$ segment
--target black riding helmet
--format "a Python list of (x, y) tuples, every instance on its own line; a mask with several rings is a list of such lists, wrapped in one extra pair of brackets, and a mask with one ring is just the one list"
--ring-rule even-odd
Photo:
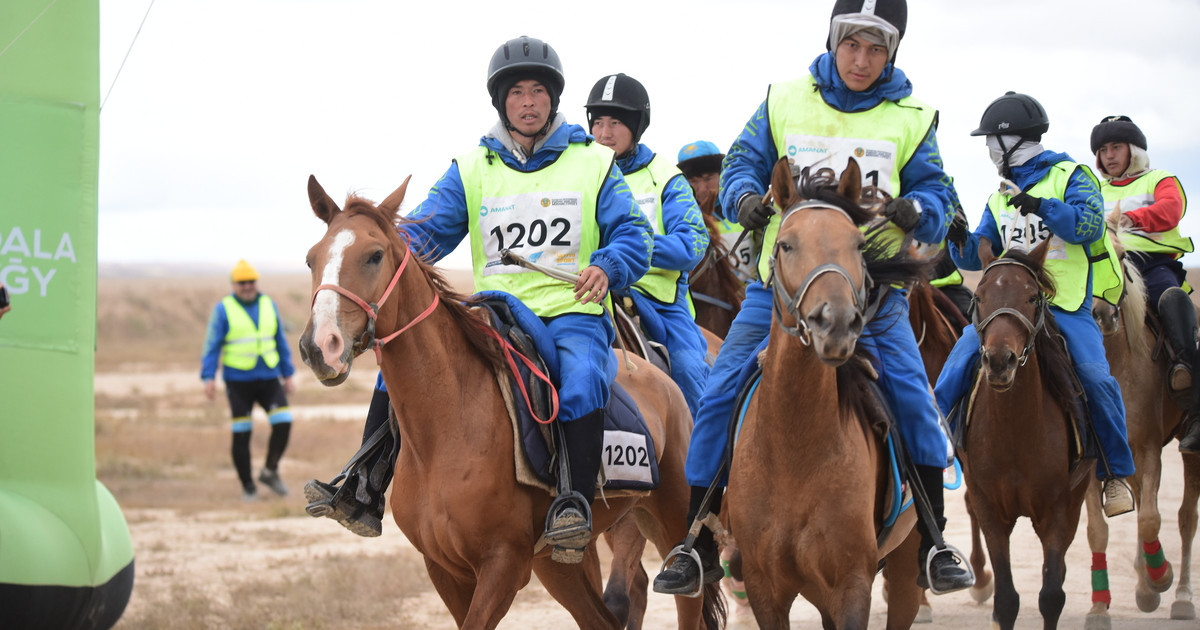
[(526, 36), (522, 36), (508, 41), (496, 50), (490, 61), (486, 85), (494, 106), (505, 126), (510, 128), (505, 109), (505, 97), (513, 85), (522, 80), (531, 79), (538, 81), (548, 89), (551, 99), (551, 110), (547, 128), (555, 118), (565, 83), (561, 61), (552, 47), (541, 40)]
[[(898, 32), (898, 40), (902, 40), (906, 30), (907, 18), (907, 0), (837, 0), (833, 8), (830, 19), (831, 25), (829, 36), (827, 40), (827, 50), (832, 50), (839, 42), (832, 42), (833, 30), (832, 26), (835, 18), (841, 15), (854, 14), (873, 15), (891, 24)], [(895, 63), (895, 52), (893, 51), (890, 62)]]
[(1037, 100), (1027, 95), (1009, 91), (988, 105), (982, 116), (979, 128), (971, 132), (970, 136), (993, 135), (1017, 135), (1025, 140), (1040, 142), (1042, 135), (1048, 130), (1049, 120), (1045, 110)]
[(637, 144), (650, 123), (650, 101), (645, 87), (637, 80), (622, 73), (602, 77), (592, 88), (585, 106), (590, 128), (597, 117), (608, 115), (622, 121), (633, 132), (633, 144)]

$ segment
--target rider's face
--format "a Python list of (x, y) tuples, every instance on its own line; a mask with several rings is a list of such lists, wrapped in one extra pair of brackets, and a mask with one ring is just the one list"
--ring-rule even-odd
[(1128, 169), (1131, 158), (1129, 144), (1124, 142), (1108, 142), (1101, 146), (1097, 154), (1098, 160), (1107, 174), (1112, 177), (1118, 177), (1124, 174)]
[(687, 179), (693, 189), (695, 198), (699, 201), (709, 195), (715, 195), (718, 189), (720, 176), (716, 171), (707, 173), (695, 175)]
[(869, 89), (881, 75), (888, 60), (888, 51), (886, 46), (874, 44), (856, 35), (852, 35), (842, 40), (835, 52), (836, 67), (840, 77), (850, 90), (860, 92)]
[(617, 156), (624, 156), (633, 146), (633, 138), (632, 131), (617, 118), (609, 116), (598, 116), (593, 120), (591, 131), (597, 142), (612, 149)]
[(536, 80), (526, 79), (518, 82), (510, 88), (506, 97), (506, 112), (509, 124), (520, 132), (528, 136), (532, 136), (544, 128), (548, 121), (552, 106), (551, 99), (548, 89)]

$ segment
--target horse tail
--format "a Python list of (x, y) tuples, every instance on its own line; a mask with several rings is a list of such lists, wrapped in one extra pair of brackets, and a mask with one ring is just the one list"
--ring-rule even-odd
[(723, 593), (718, 581), (704, 586), (703, 595), (702, 618), (705, 630), (719, 630), (726, 627), (728, 614)]

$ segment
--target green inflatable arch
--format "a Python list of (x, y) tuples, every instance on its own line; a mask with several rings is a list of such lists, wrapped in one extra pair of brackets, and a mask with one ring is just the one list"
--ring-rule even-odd
[(14, 309), (0, 320), (0, 628), (109, 628), (117, 622), (128, 603), (134, 580), (133, 548), (127, 524), (115, 499), (95, 477), (93, 378), (96, 336), (97, 200), (99, 121), (99, 0), (3, 0), (0, 4), (0, 279), (10, 291)]

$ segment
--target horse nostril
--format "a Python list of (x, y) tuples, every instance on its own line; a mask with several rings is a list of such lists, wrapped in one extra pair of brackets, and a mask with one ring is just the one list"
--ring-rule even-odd
[(322, 352), (328, 357), (337, 357), (341, 355), (343, 347), (343, 342), (340, 335), (330, 334), (322, 346)]

